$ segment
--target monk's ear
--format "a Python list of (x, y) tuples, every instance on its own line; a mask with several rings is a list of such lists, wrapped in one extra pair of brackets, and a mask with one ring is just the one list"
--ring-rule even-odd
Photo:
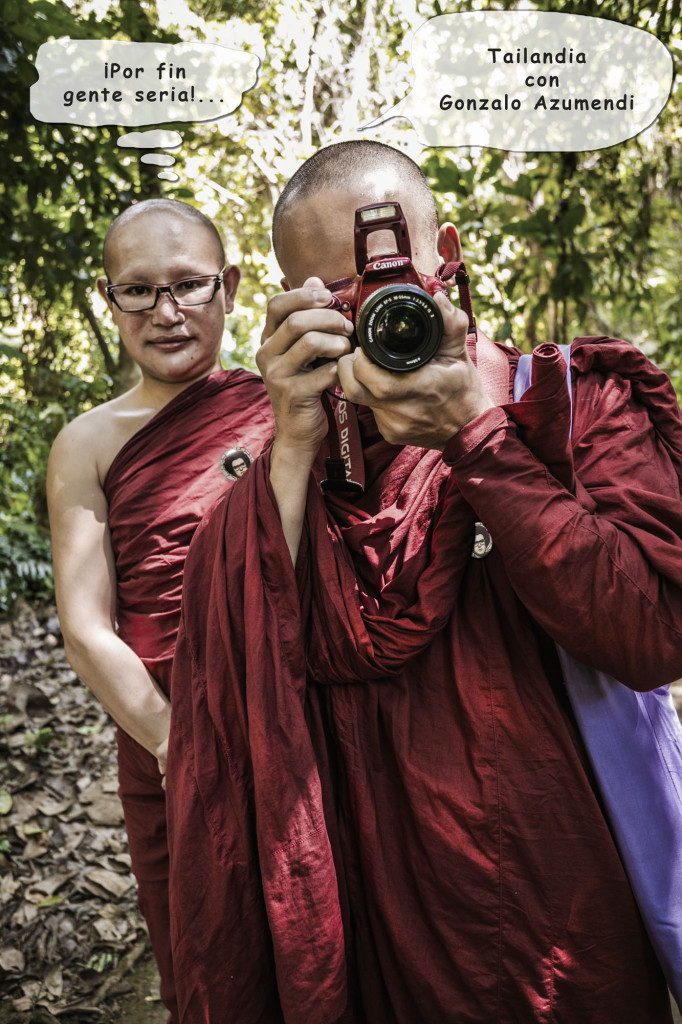
[(229, 314), (234, 309), (234, 302), (241, 275), (240, 269), (236, 266), (230, 266), (224, 271), (222, 286), (224, 294), (226, 314)]
[(461, 261), (462, 257), (462, 250), (458, 233), (454, 224), (447, 222), (439, 228), (437, 239), (437, 246), (439, 255), (444, 263)]
[(281, 286), (283, 290), (283, 291), (287, 292), (291, 290), (291, 288), (285, 276), (280, 281)]
[(114, 307), (114, 306), (106, 290), (108, 282), (107, 278), (101, 277), (97, 279), (96, 285), (99, 293), (105, 301), (112, 312)]

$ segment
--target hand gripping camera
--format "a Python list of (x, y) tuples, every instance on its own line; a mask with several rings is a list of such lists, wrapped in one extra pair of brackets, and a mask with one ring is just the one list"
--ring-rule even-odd
[[(422, 366), (434, 356), (440, 345), (443, 332), (442, 316), (433, 296), (439, 292), (449, 293), (441, 277), (420, 274), (411, 263), (411, 248), (407, 226), (399, 202), (366, 205), (356, 210), (354, 236), (357, 277), (350, 281), (335, 282), (329, 286), (333, 294), (331, 307), (340, 310), (355, 326), (355, 339), (370, 360), (381, 367), (395, 372), (407, 372)], [(368, 259), (367, 240), (370, 234), (380, 230), (391, 230), (399, 252)]]
[[(355, 255), (357, 274), (356, 278), (333, 282), (327, 286), (333, 295), (330, 308), (339, 309), (355, 328), (352, 344), (358, 345), (375, 364), (392, 371), (405, 372), (417, 369), (433, 358), (441, 343), (443, 331), (442, 316), (433, 296), (440, 292), (449, 293), (445, 282), (451, 279), (458, 288), (461, 307), (469, 318), (469, 333), (475, 335), (476, 330), (466, 269), (461, 261), (442, 264), (435, 276), (422, 275), (413, 267), (407, 226), (399, 202), (386, 202), (358, 208), (355, 214)], [(322, 490), (362, 493), (364, 486), (364, 466), (361, 441), (355, 412), (338, 388), (334, 397), (325, 393), (322, 397), (330, 423), (329, 440), (329, 456), (326, 460), (326, 478), (321, 481)], [(399, 252), (368, 259), (367, 237), (378, 230), (391, 230)]]

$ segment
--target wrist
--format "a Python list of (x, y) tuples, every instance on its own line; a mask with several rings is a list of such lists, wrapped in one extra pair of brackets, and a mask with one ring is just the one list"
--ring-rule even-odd
[(284, 440), (275, 438), (270, 459), (270, 484), (279, 515), (285, 542), (288, 548), (292, 564), (295, 565), (297, 557), (305, 515), (306, 500), (311, 470), (318, 450), (307, 447), (302, 449), (296, 444), (290, 445)]
[(485, 392), (469, 396), (466, 401), (459, 401), (455, 410), (455, 414), (450, 422), (448, 430), (441, 435), (439, 443), (432, 446), (442, 452), (459, 434), (463, 430), (490, 410), (496, 407)]
[(315, 440), (292, 438), (280, 433), (276, 433), (273, 443), (270, 465), (271, 473), (274, 468), (287, 470), (296, 474), (303, 473), (307, 476), (315, 461), (322, 439)]
[(453, 467), (461, 459), (489, 441), (494, 434), (501, 430), (506, 430), (509, 425), (507, 414), (503, 407), (494, 405), (473, 419), (452, 436), (442, 449), (444, 461)]

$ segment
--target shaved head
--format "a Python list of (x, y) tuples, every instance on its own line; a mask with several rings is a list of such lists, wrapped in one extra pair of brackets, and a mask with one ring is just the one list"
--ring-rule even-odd
[[(419, 166), (403, 153), (381, 143), (370, 141), (351, 141), (333, 145), (320, 150), (300, 167), (282, 193), (273, 214), (273, 242), (277, 258), (288, 288), (299, 288), (307, 278), (315, 277), (328, 284), (355, 277), (356, 271), (354, 244), (355, 211), (373, 203), (399, 202), (409, 230), (413, 265), (422, 273), (433, 274), (442, 260), (438, 242), (439, 234), (437, 212), (431, 191)], [(391, 231), (379, 229), (368, 235), (367, 244), (370, 257), (396, 252), (395, 239)]]
[(281, 267), (283, 246), (282, 231), (284, 223), (298, 204), (319, 193), (330, 192), (355, 192), (364, 179), (383, 177), (400, 181), (401, 190), (410, 193), (419, 215), (419, 223), (410, 228), (431, 237), (438, 231), (438, 216), (433, 196), (423, 173), (417, 164), (404, 153), (382, 143), (365, 140), (353, 140), (332, 145), (319, 150), (298, 169), (281, 194), (273, 214), (273, 246)]
[(151, 214), (161, 214), (189, 220), (206, 228), (211, 236), (213, 247), (221, 269), (225, 263), (225, 256), (223, 244), (219, 233), (211, 220), (195, 208), (179, 201), (165, 198), (155, 198), (136, 203), (125, 210), (112, 222), (105, 237), (103, 249), (103, 263), (105, 272), (108, 278), (111, 261), (111, 255), (117, 236), (128, 225), (139, 218)]

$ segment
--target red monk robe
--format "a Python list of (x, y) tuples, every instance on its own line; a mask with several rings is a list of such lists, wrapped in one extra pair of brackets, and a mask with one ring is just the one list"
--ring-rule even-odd
[[(490, 410), (470, 424), (440, 453), (385, 445), (368, 415), (362, 417), (368, 485), (356, 503), (309, 488), (306, 530), (294, 574), (270, 487), (266, 453), (197, 533), (187, 562), (185, 602), (174, 671), (191, 681), (174, 700), (168, 773), (172, 927), (182, 1024), (484, 1024), (662, 1024), (671, 1020), (668, 996), (591, 781), (571, 718), (552, 641), (557, 639), (571, 654), (645, 690), (682, 675), (682, 509), (677, 467), (682, 466), (682, 420), (665, 377), (626, 343), (582, 338), (573, 349), (574, 407), (573, 456), (568, 442), (570, 409), (557, 349), (538, 359), (539, 376), (521, 402)], [(475, 520), (486, 523), (495, 545), (485, 558), (471, 559)], [(518, 355), (509, 351), (512, 378)]]
[[(171, 666), (179, 621), (184, 563), (191, 538), (205, 512), (232, 486), (221, 466), (221, 455), (233, 448), (244, 448), (255, 458), (274, 429), (271, 408), (261, 379), (243, 370), (221, 371), (186, 388), (126, 443), (111, 464), (104, 486), (109, 508), (109, 524), (117, 571), (117, 624), (119, 635), (136, 652), (167, 695), (170, 691)], [(118, 729), (119, 778), (133, 871), (138, 881), (140, 906), (147, 921), (162, 978), (162, 999), (172, 1008), (174, 1001), (168, 914), (168, 857), (166, 831), (165, 797), (156, 759), (127, 734)]]

